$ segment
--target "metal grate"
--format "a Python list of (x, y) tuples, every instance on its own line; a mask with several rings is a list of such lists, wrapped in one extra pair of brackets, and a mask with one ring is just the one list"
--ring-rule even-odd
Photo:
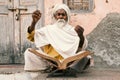
[(86, 11), (87, 12), (92, 10), (93, 8), (93, 0), (64, 0), (64, 3), (66, 3), (72, 12), (73, 11), (84, 11), (85, 12)]

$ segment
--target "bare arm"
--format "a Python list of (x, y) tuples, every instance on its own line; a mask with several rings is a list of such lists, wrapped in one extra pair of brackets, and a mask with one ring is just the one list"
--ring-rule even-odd
[(38, 22), (41, 17), (41, 14), (39, 10), (37, 10), (33, 12), (32, 15), (32, 20), (31, 24), (28, 28), (28, 33), (31, 33), (35, 28), (36, 23)]
[(81, 49), (84, 43), (84, 38), (83, 34), (84, 30), (81, 26), (77, 25), (75, 28), (75, 30), (77, 33), (80, 39), (79, 45), (78, 49)]

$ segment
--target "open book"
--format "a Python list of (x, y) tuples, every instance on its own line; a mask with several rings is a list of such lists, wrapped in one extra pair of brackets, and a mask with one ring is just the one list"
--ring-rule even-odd
[(42, 58), (50, 62), (51, 63), (53, 63), (51, 64), (61, 70), (63, 70), (70, 66), (70, 64), (74, 62), (75, 61), (82, 59), (83, 57), (87, 57), (86, 56), (91, 54), (91, 52), (89, 51), (82, 51), (78, 53), (73, 56), (67, 58), (61, 61), (60, 61), (55, 58), (53, 58), (46, 54), (38, 51), (34, 49), (29, 49), (29, 51)]

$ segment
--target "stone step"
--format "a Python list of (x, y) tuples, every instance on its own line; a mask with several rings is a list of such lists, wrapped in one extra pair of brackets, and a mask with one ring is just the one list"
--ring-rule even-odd
[(10, 74), (23, 72), (25, 71), (23, 69), (24, 65), (22, 65), (16, 64), (18, 65), (14, 64), (16, 65), (0, 65), (0, 74)]

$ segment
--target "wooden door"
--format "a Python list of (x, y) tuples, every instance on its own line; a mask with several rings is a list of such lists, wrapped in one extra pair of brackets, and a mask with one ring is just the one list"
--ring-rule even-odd
[[(2, 11), (0, 11), (0, 21), (1, 25), (0, 32), (0, 64), (6, 64), (13, 63), (11, 64), (20, 63), (24, 63), (24, 52), (27, 48), (32, 47), (34, 47), (34, 43), (29, 42), (26, 37), (27, 33), (27, 28), (30, 24), (32, 20), (31, 13), (32, 15), (32, 12), (38, 9), (43, 13), (43, 0), (0, 0), (0, 9), (1, 7)], [(38, 28), (43, 25), (43, 18), (40, 18), (42, 19), (38, 22), (37, 27)]]
[(13, 7), (13, 2), (9, 3), (11, 2), (8, 2), (8, 0), (0, 0), (0, 63), (11, 63), (12, 61), (12, 57), (14, 53), (14, 42), (13, 44), (14, 40), (14, 28), (13, 19), (14, 21), (13, 16), (14, 15), (10, 10), (9, 12), (8, 8)]

